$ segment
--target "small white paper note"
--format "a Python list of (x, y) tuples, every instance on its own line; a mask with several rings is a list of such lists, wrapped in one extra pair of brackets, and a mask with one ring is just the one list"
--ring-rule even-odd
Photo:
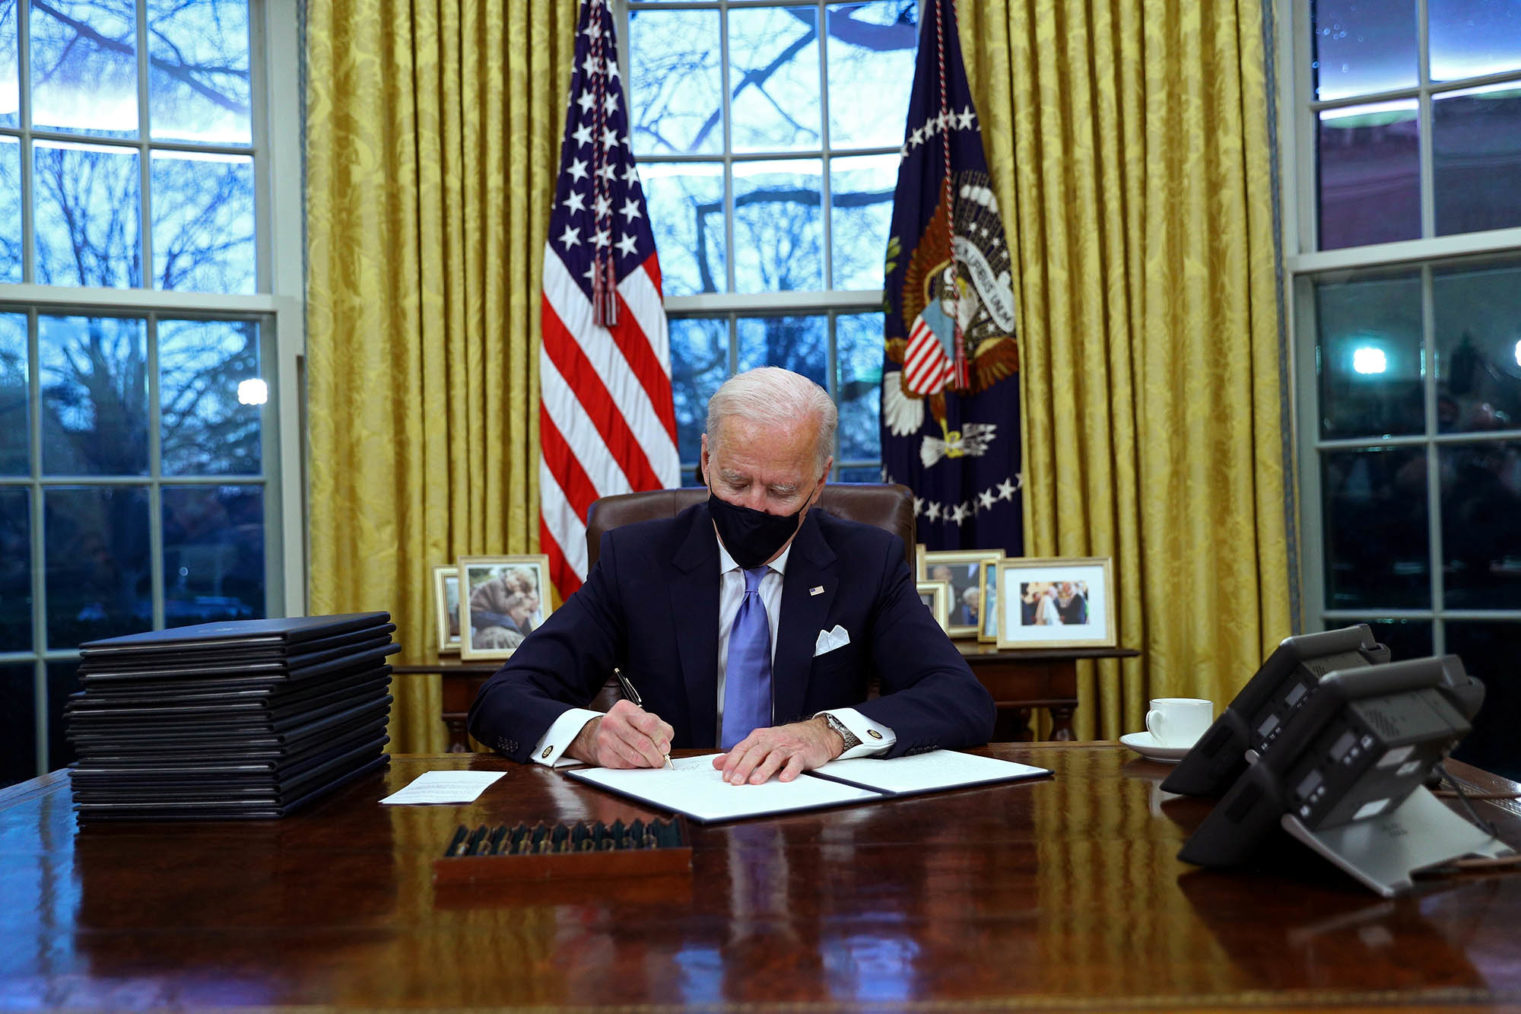
[(424, 772), (402, 789), (381, 800), (382, 804), (459, 804), (473, 802), (489, 786), (503, 776), (504, 772), (443, 770)]

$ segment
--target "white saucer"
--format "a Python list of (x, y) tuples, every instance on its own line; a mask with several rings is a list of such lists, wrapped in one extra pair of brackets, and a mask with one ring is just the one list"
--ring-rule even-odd
[(1178, 763), (1188, 752), (1190, 747), (1168, 747), (1158, 744), (1149, 731), (1141, 731), (1120, 736), (1120, 742), (1127, 747), (1139, 753), (1147, 759), (1164, 763)]

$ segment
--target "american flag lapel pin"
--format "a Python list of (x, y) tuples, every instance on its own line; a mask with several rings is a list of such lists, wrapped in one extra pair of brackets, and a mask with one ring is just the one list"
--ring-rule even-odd
[(820, 585), (821, 586), (815, 586), (810, 589), (810, 596), (816, 596), (824, 593), (824, 586)]

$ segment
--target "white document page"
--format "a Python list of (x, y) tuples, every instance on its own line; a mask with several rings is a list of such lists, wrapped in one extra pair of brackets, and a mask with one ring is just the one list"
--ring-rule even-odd
[(446, 770), (424, 772), (402, 789), (379, 801), (384, 804), (457, 804), (473, 802), (488, 787), (503, 776), (505, 772)]
[(830, 806), (882, 798), (880, 793), (842, 783), (804, 776), (786, 784), (773, 779), (761, 785), (735, 785), (727, 783), (712, 764), (713, 754), (673, 759), (671, 769), (624, 769), (590, 768), (567, 771), (567, 776), (706, 822)]
[(913, 794), (987, 783), (1028, 779), (1050, 775), (1050, 770), (1019, 763), (949, 750), (937, 750), (924, 753), (884, 760), (868, 757), (832, 761), (811, 773), (822, 778), (831, 778), (893, 794)]

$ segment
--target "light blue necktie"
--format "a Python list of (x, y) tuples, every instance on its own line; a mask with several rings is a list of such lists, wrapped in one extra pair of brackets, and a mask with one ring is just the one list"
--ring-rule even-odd
[(734, 620), (728, 644), (720, 747), (727, 751), (756, 728), (769, 726), (771, 722), (771, 672), (769, 620), (759, 593), (759, 585), (770, 568), (764, 565), (744, 572), (746, 591)]

